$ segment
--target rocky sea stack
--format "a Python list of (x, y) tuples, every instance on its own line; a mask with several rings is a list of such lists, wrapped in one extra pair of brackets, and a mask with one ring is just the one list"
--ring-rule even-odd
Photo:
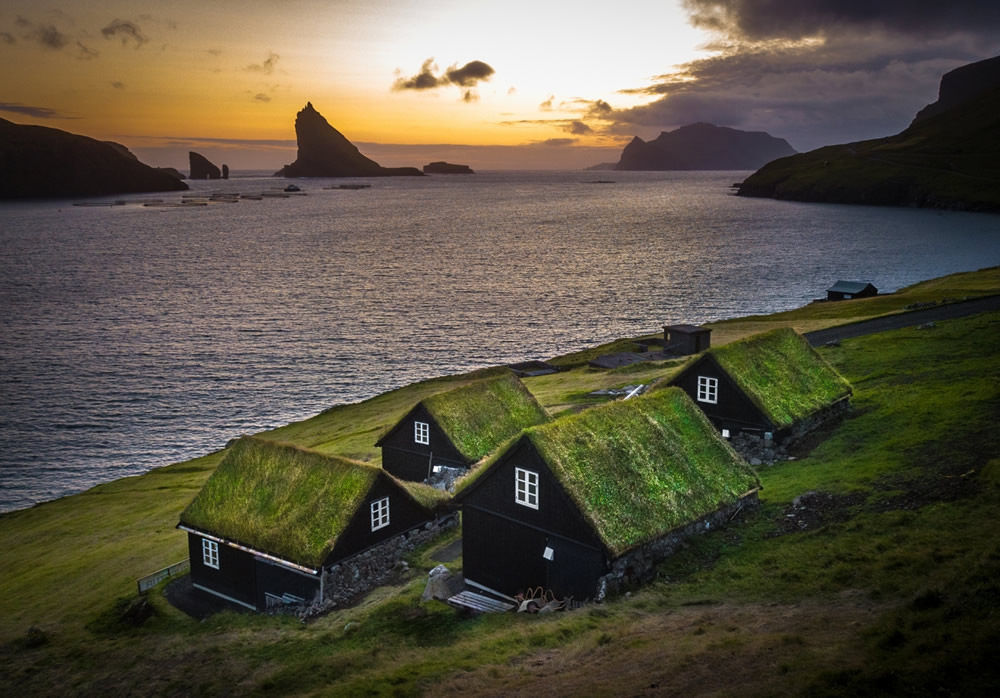
[(297, 114), (295, 123), (298, 151), (297, 160), (278, 171), (274, 176), (293, 177), (352, 177), (409, 175), (422, 176), (422, 172), (416, 168), (384, 168), (374, 161), (362, 155), (358, 149), (338, 131), (314, 108), (310, 102)]
[(776, 138), (764, 132), (750, 132), (704, 123), (695, 123), (667, 132), (663, 132), (655, 139), (648, 142), (636, 137), (625, 147), (620, 160), (614, 169), (620, 171), (638, 170), (655, 171), (682, 170), (754, 170), (774, 159), (791, 155), (796, 152), (784, 139)]
[(196, 152), (189, 152), (190, 178), (199, 180), (206, 179), (219, 179), (223, 176), (220, 168), (203, 156)]
[(474, 174), (474, 172), (469, 166), (465, 165), (448, 163), (443, 161), (437, 161), (428, 164), (423, 167), (424, 174)]
[(90, 196), (184, 190), (189, 188), (174, 176), (143, 164), (123, 146), (105, 142), (47, 127), (23, 125), (0, 119), (0, 199), (19, 198)]

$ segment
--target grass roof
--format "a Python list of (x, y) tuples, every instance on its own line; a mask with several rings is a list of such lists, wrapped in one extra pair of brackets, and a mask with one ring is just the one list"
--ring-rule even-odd
[[(728, 504), (760, 484), (754, 471), (715, 432), (714, 427), (681, 389), (668, 388), (646, 396), (599, 406), (525, 431), (525, 437), (529, 439), (611, 553), (616, 556)], [(502, 452), (479, 466), (458, 484), (461, 492), (481, 476), (502, 456)]]
[[(193, 527), (306, 566), (319, 567), (325, 560), (378, 477), (392, 477), (379, 468), (334, 456), (328, 456), (289, 445), (247, 437), (238, 440), (198, 494), (181, 515), (181, 524)], [(431, 496), (418, 487), (418, 491), (425, 501), (430, 501)]]
[(851, 393), (851, 387), (804, 338), (788, 327), (752, 336), (708, 351), (758, 407), (778, 427), (786, 427)]
[(462, 387), (425, 398), (423, 404), (452, 441), (460, 453), (470, 461), (478, 461), (511, 437), (520, 433), (523, 429), (549, 421), (548, 414), (513, 373), (508, 372), (498, 377), (476, 382)]

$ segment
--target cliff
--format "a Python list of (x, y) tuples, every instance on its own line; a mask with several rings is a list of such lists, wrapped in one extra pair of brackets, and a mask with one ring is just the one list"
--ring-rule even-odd
[(199, 153), (191, 151), (189, 153), (190, 179), (221, 179), (221, 169)]
[(1000, 88), (1000, 56), (962, 66), (947, 73), (942, 77), (939, 88), (939, 96), (937, 101), (926, 106), (918, 112), (910, 126), (923, 120), (942, 113), (992, 89)]
[(423, 175), (417, 168), (384, 168), (374, 161), (362, 155), (352, 143), (331, 125), (311, 104), (307, 104), (296, 116), (295, 127), (298, 149), (296, 161), (278, 171), (274, 176), (295, 177), (337, 177)]
[(0, 119), (0, 198), (70, 197), (180, 190), (187, 190), (187, 185), (169, 174), (141, 163), (125, 147), (47, 127), (23, 125)]
[(437, 161), (424, 166), (422, 171), (426, 174), (474, 174), (474, 172), (468, 165), (453, 164), (441, 161)]
[(929, 117), (926, 110), (905, 130), (895, 136), (826, 147), (770, 163), (748, 178), (739, 188), (738, 195), (805, 201), (923, 207), (1000, 212), (1000, 173), (996, 165), (1000, 155), (1000, 88), (995, 87)]
[(694, 123), (669, 132), (662, 132), (658, 138), (648, 142), (636, 137), (625, 147), (620, 160), (614, 169), (619, 171), (634, 170), (754, 170), (774, 159), (794, 154), (795, 150), (786, 141), (763, 132), (750, 132), (704, 123)]

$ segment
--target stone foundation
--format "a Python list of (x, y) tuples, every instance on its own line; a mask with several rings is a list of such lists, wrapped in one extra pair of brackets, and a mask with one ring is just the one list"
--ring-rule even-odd
[(740, 512), (755, 509), (759, 505), (757, 491), (753, 490), (735, 503), (726, 506), (664, 536), (642, 546), (618, 558), (613, 562), (611, 571), (599, 578), (594, 600), (601, 601), (608, 596), (621, 593), (625, 588), (650, 581), (655, 575), (656, 566), (683, 546), (685, 540), (713, 529), (724, 527)]
[(323, 583), (324, 597), (296, 610), (297, 615), (304, 620), (333, 608), (388, 581), (395, 572), (406, 567), (404, 557), (417, 548), (427, 543), (444, 531), (457, 525), (459, 520), (457, 512), (440, 517), (421, 526), (387, 540), (351, 557), (334, 564), (323, 571)]
[(850, 408), (849, 398), (844, 398), (797, 422), (790, 428), (777, 434), (779, 441), (768, 439), (754, 432), (739, 432), (729, 441), (733, 448), (752, 466), (769, 465), (789, 458), (787, 451), (799, 440), (824, 424), (844, 418)]

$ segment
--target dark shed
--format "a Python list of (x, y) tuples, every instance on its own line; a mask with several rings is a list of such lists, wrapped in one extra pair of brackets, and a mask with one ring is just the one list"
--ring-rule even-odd
[(322, 595), (322, 570), (433, 519), (436, 500), (448, 496), (416, 483), (403, 483), (376, 467), (283, 444), (247, 437), (238, 441), (182, 515), (178, 527), (188, 533), (192, 583), (196, 588), (259, 611), (278, 604), (309, 602)]
[(838, 280), (835, 285), (827, 290), (827, 300), (846, 300), (854, 298), (860, 298), (869, 297), (877, 295), (878, 290), (875, 286), (868, 282), (858, 281), (850, 281)]
[(468, 584), (510, 597), (540, 586), (560, 597), (597, 598), (601, 580), (621, 557), (643, 548), (644, 555), (657, 556), (643, 547), (759, 488), (755, 473), (715, 432), (711, 424), (681, 390), (669, 388), (631, 400), (611, 403), (526, 430), (517, 441), (460, 480), (456, 497), (462, 508), (464, 577)]
[(663, 351), (668, 354), (683, 355), (695, 354), (710, 348), (710, 341), (711, 329), (687, 324), (663, 326), (665, 347)]
[(833, 410), (851, 395), (851, 386), (793, 329), (784, 328), (760, 334), (710, 350), (683, 369), (669, 383), (684, 390), (726, 437), (745, 431), (765, 436), (769, 433), (775, 441), (781, 441), (807, 423), (818, 423), (824, 410)]
[(512, 372), (505, 371), (502, 375), (479, 381), (425, 398), (415, 406), (383, 436), (374, 444), (382, 448), (382, 468), (401, 479), (420, 482), (429, 478), (435, 466), (467, 468), (528, 427), (543, 423), (549, 419), (547, 413)]

